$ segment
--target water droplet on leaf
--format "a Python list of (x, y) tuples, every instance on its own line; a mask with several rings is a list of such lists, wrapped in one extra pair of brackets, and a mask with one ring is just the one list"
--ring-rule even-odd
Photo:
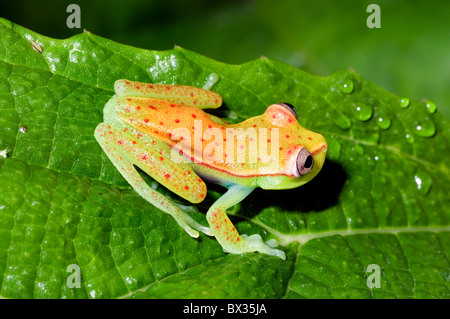
[(414, 134), (418, 136), (425, 137), (430, 137), (434, 135), (436, 131), (436, 128), (434, 124), (430, 119), (419, 122), (417, 122), (415, 127)]
[(372, 116), (373, 112), (373, 108), (372, 107), (368, 105), (363, 103), (359, 103), (359, 104), (353, 106), (353, 114), (355, 117), (356, 118), (361, 121), (365, 121), (369, 120)]
[(407, 108), (410, 104), (410, 100), (407, 98), (401, 98), (400, 101), (400, 106), (403, 108)]
[(408, 133), (407, 135), (406, 133), (406, 138), (407, 142), (411, 144), (414, 143), (414, 139), (413, 135), (412, 135)]
[(425, 103), (428, 112), (431, 114), (435, 113), (437, 109), (435, 104), (433, 103), (435, 102), (430, 101), (426, 101)]
[(360, 145), (358, 144), (354, 146), (353, 150), (359, 155), (363, 155), (364, 153), (364, 148)]
[(352, 79), (346, 79), (345, 81), (341, 83), (341, 87), (340, 87), (342, 92), (349, 94), (353, 92), (354, 88), (354, 84)]
[(349, 129), (351, 126), (351, 122), (349, 118), (343, 114), (337, 111), (335, 112), (333, 112), (330, 117), (331, 117), (332, 122), (340, 128), (343, 129)]
[(391, 122), (390, 118), (386, 116), (381, 116), (383, 117), (379, 117), (377, 121), (377, 126), (382, 129), (385, 130), (389, 128), (391, 124)]
[(432, 179), (429, 174), (428, 174), (422, 170), (420, 170), (414, 175), (414, 179), (416, 186), (417, 189), (421, 194), (426, 195), (429, 191), (432, 185)]

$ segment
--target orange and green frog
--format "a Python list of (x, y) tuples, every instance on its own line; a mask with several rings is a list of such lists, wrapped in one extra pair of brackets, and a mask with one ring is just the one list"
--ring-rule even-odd
[[(218, 108), (222, 103), (222, 97), (213, 91), (190, 86), (142, 83), (119, 79), (115, 84), (115, 94), (104, 107), (104, 122), (98, 125), (95, 131), (95, 137), (110, 160), (136, 192), (150, 203), (171, 216), (191, 236), (195, 238), (202, 232), (217, 239), (226, 253), (239, 254), (256, 251), (285, 259), (285, 252), (275, 248), (278, 244), (273, 240), (264, 242), (260, 235), (240, 235), (228, 217), (226, 210), (242, 201), (257, 187), (268, 190), (280, 190), (298, 187), (310, 181), (321, 169), (325, 160), (327, 145), (323, 136), (303, 128), (299, 123), (295, 109), (288, 103), (271, 104), (262, 115), (256, 116), (237, 124), (232, 124), (203, 110)], [(202, 202), (207, 194), (206, 181), (221, 185), (228, 190), (207, 210), (206, 217), (209, 227), (201, 225), (172, 200), (148, 185), (137, 171), (136, 166), (174, 193), (194, 204)]]

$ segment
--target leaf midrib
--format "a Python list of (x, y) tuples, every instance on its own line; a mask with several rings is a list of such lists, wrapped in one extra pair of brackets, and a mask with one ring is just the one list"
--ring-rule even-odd
[(340, 230), (330, 230), (316, 233), (312, 232), (309, 232), (301, 234), (290, 235), (282, 233), (259, 221), (254, 219), (250, 222), (264, 229), (277, 237), (281, 246), (285, 246), (293, 242), (297, 242), (303, 245), (309, 241), (318, 238), (330, 237), (338, 235), (343, 237), (347, 236), (356, 235), (379, 234), (389, 234), (396, 235), (400, 233), (430, 232), (436, 233), (441, 232), (450, 232), (450, 226), (421, 226), (415, 227), (410, 225), (402, 227), (370, 228), (364, 229), (353, 229), (349, 228)]

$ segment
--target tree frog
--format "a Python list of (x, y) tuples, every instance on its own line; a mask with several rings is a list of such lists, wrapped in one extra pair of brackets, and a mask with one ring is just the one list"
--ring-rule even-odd
[[(98, 125), (95, 131), (95, 138), (113, 164), (139, 195), (164, 212), (170, 214), (189, 235), (195, 238), (202, 232), (217, 239), (225, 252), (235, 254), (250, 252), (259, 252), (285, 259), (285, 252), (275, 248), (278, 244), (273, 240), (264, 242), (259, 235), (240, 235), (226, 214), (226, 210), (242, 201), (256, 188), (275, 190), (295, 188), (308, 182), (320, 171), (325, 160), (327, 145), (323, 136), (305, 129), (299, 124), (295, 109), (288, 103), (271, 104), (262, 115), (250, 118), (238, 124), (231, 124), (223, 119), (207, 113), (203, 109), (220, 107), (223, 98), (213, 91), (189, 86), (142, 83), (119, 79), (114, 86), (115, 94), (104, 107), (104, 122)], [(203, 226), (183, 211), (182, 207), (149, 186), (137, 172), (135, 165), (159, 183), (193, 204), (201, 202), (206, 196), (207, 190), (204, 180), (224, 186), (228, 190), (207, 210), (206, 217), (209, 227)]]

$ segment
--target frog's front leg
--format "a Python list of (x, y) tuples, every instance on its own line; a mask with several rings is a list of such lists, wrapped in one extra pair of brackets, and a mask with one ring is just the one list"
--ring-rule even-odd
[(229, 188), (227, 192), (214, 203), (207, 212), (207, 219), (211, 229), (211, 231), (221, 245), (224, 251), (233, 254), (239, 254), (247, 252), (253, 252), (257, 251), (263, 253), (279, 257), (285, 259), (285, 254), (283, 251), (273, 248), (266, 243), (264, 243), (260, 235), (256, 234), (250, 236), (240, 235), (226, 214), (226, 209), (227, 209), (235, 205), (241, 201), (252, 192), (254, 188), (238, 185), (234, 185)]

